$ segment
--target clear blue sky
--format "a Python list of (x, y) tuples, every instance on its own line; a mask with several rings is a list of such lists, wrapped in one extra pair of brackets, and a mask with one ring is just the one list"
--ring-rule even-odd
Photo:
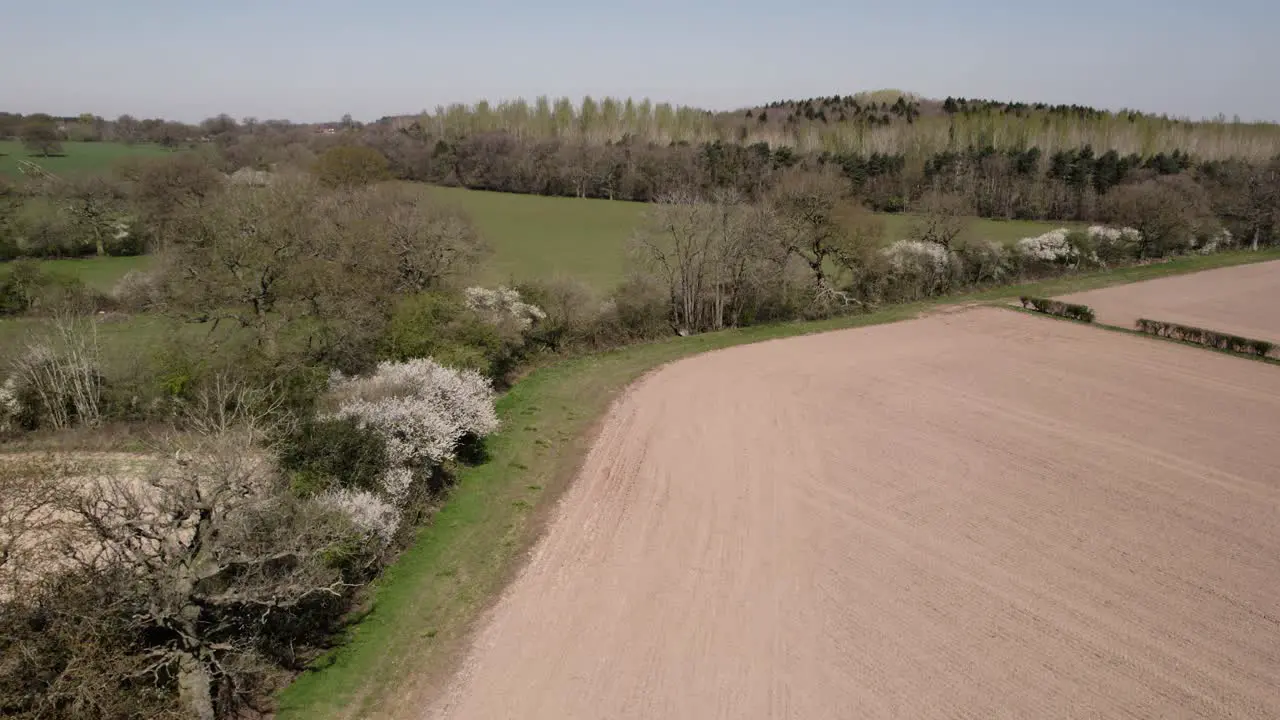
[(1280, 27), (1280, 0), (993, 0), (842, 2), (831, 0), (647, 0), (543, 0), (344, 0), (0, 0), (0, 111), (154, 115), (194, 122), (217, 113), (307, 121), (336, 119), (346, 112), (364, 120), (457, 102), (545, 95), (644, 97), (723, 110), (773, 100), (895, 87), (935, 97), (954, 95), (1126, 107), (1199, 117), (1221, 114), (1280, 121), (1280, 53), (1274, 47)]

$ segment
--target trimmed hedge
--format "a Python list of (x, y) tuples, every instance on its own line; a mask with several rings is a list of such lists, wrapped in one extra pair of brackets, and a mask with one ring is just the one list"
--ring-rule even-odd
[(1022, 296), (1020, 300), (1022, 307), (1046, 314), (1062, 317), (1084, 322), (1091, 323), (1095, 321), (1095, 312), (1088, 306), (1062, 302), (1050, 299)]
[(1272, 342), (1247, 338), (1195, 327), (1147, 319), (1138, 319), (1135, 327), (1141, 332), (1157, 336), (1201, 345), (1227, 351), (1260, 357), (1266, 357), (1275, 346)]

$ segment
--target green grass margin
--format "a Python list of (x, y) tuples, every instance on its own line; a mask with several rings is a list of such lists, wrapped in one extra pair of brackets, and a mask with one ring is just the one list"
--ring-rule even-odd
[(413, 708), (448, 679), (451, 662), (464, 648), (471, 627), (519, 566), (523, 553), (535, 542), (552, 506), (572, 479), (594, 437), (596, 425), (619, 394), (638, 377), (666, 363), (703, 352), (760, 341), (906, 320), (934, 306), (965, 302), (992, 302), (1030, 294), (1049, 296), (1209, 269), (1280, 259), (1280, 249), (1182, 258), (1162, 263), (1072, 276), (883, 308), (871, 313), (813, 322), (792, 323), (733, 330), (651, 343), (560, 361), (533, 371), (497, 402), (503, 428), (489, 440), (489, 461), (462, 471), (457, 488), (431, 523), (420, 530), (416, 541), (374, 585), (370, 610), (353, 626), (345, 644), (330, 653), (279, 695), (279, 718), (343, 718), (387, 715), (397, 707)]

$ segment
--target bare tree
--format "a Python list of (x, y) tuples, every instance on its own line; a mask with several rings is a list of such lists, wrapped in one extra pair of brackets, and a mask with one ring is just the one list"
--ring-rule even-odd
[(72, 474), (66, 461), (51, 457), (18, 457), (0, 461), (0, 601), (17, 596), (34, 581), (41, 565), (40, 549), (59, 526), (60, 520), (57, 510), (66, 490), (60, 479)]
[(22, 127), (20, 131), (21, 140), (27, 149), (44, 157), (62, 153), (61, 135), (52, 119), (47, 116), (32, 116)]
[[(24, 592), (0, 599), (0, 649), (21, 653), (25, 666), (0, 662), (0, 692), (5, 708), (42, 717), (172, 716), (205, 719), (241, 717), (246, 709), (264, 710), (261, 704), (283, 666), (298, 669), (335, 625), (353, 588), (365, 581), (381, 546), (363, 536), (343, 514), (289, 494), (250, 426), (200, 437), (178, 447), (171, 461), (157, 461), (137, 474), (76, 472), (75, 492), (60, 492), (52, 505), (47, 493), (5, 494), (0, 534), (22, 538), (39, 531), (45, 565), (37, 578), (8, 576)], [(56, 483), (58, 468), (45, 467), (36, 477)], [(56, 523), (32, 524), (48, 516)]]
[(780, 274), (783, 261), (761, 223), (764, 219), (732, 192), (719, 192), (709, 201), (700, 200), (694, 193), (686, 192), (665, 196), (650, 211), (634, 242), (641, 262), (663, 282), (670, 294), (673, 326), (681, 333), (720, 329), (736, 322), (751, 293), (758, 288), (766, 266), (772, 266), (774, 277)]
[(949, 249), (968, 227), (972, 210), (967, 200), (959, 194), (929, 191), (921, 200), (907, 234), (909, 239), (925, 242), (935, 243)]
[(671, 296), (672, 325), (681, 333), (697, 332), (703, 324), (706, 313), (704, 297), (714, 267), (713, 246), (717, 239), (715, 228), (718, 214), (713, 206), (702, 202), (690, 191), (663, 196), (649, 214), (634, 240), (642, 260), (665, 284)]
[(1140, 234), (1138, 253), (1139, 259), (1159, 257), (1188, 249), (1193, 246), (1196, 236), (1208, 224), (1215, 224), (1205, 190), (1187, 176), (1165, 176), (1115, 188), (1106, 198), (1104, 213), (1113, 223), (1136, 229)]
[(78, 425), (96, 426), (101, 418), (102, 382), (100, 373), (101, 359), (96, 325), (91, 318), (61, 316), (53, 322), (52, 329), (43, 336), (28, 343), (26, 351), (14, 361), (13, 374), (17, 384), (37, 407), (30, 409), (38, 421), (56, 429), (63, 429)]
[(181, 231), (178, 226), (183, 216), (191, 214), (206, 200), (216, 196), (224, 185), (223, 178), (207, 159), (193, 153), (180, 153), (154, 160), (122, 163), (117, 171), (131, 184), (133, 202), (140, 212), (142, 222), (151, 232), (155, 246), (152, 250), (163, 251), (169, 240)]
[(821, 304), (854, 302), (853, 298), (839, 288), (839, 281), (830, 274), (856, 269), (866, 251), (874, 245), (878, 245), (883, 235), (883, 225), (848, 196), (846, 182), (835, 174), (792, 171), (783, 177), (770, 199), (775, 219), (774, 231), (776, 239), (787, 254), (800, 258), (809, 269), (814, 285), (814, 300)]
[(1265, 165), (1256, 165), (1240, 162), (1226, 164), (1212, 179), (1214, 202), (1218, 212), (1231, 227), (1242, 233), (1255, 251), (1264, 240), (1271, 240), (1280, 228), (1280, 158)]

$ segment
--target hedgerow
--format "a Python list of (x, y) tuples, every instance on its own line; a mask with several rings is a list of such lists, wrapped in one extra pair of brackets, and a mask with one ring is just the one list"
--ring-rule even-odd
[(1141, 332), (1157, 336), (1201, 345), (1240, 354), (1265, 357), (1272, 351), (1275, 345), (1269, 341), (1253, 339), (1206, 329), (1167, 322), (1147, 319), (1138, 319), (1135, 327)]
[(1092, 308), (1084, 305), (1075, 304), (1049, 299), (1023, 296), (1019, 298), (1023, 307), (1039, 312), (1089, 323), (1095, 322), (1095, 313)]

